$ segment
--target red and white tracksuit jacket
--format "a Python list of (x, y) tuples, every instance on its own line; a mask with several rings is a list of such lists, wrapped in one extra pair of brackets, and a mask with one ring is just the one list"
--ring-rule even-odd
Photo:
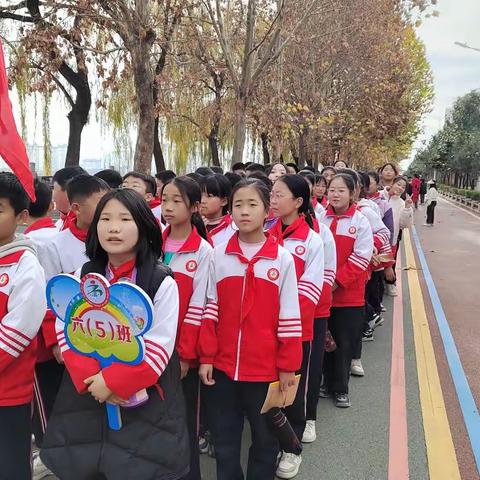
[[(55, 318), (51, 311), (47, 310), (47, 312), (37, 337), (37, 362), (43, 362), (52, 359), (53, 355), (51, 348), (52, 345), (56, 344), (56, 339), (54, 327)], [(24, 230), (25, 235), (32, 239), (36, 245), (47, 242), (50, 242), (54, 236), (58, 234), (58, 231), (53, 221), (50, 217), (45, 217), (37, 220)], [(46, 347), (48, 343), (50, 346)]]
[[(140, 364), (132, 366), (119, 363), (115, 363), (105, 368), (101, 369), (99, 362), (95, 359), (78, 354), (70, 349), (65, 339), (64, 330), (65, 324), (57, 318), (55, 325), (59, 344), (67, 369), (76, 388), (79, 393), (86, 393), (87, 387), (84, 383), (85, 379), (102, 371), (106, 385), (112, 392), (123, 399), (127, 399), (137, 392), (154, 384), (163, 373), (171, 357), (175, 344), (178, 320), (179, 302), (178, 289), (174, 279), (169, 276), (164, 279), (156, 293), (153, 302), (154, 311), (152, 327), (143, 337), (145, 349), (144, 359)], [(107, 280), (112, 281), (112, 272), (108, 267), (105, 274)], [(136, 268), (128, 276), (135, 284)]]
[(36, 257), (32, 241), (22, 236), (11, 243), (0, 248), (0, 406), (11, 406), (25, 404), (31, 401), (33, 397), (33, 386), (37, 344), (36, 336), (41, 324), (46, 310), (45, 281), (43, 270)]
[(215, 247), (224, 243), (228, 241), (238, 230), (235, 225), (230, 214), (226, 214), (222, 219), (220, 223), (210, 230), (208, 230), (208, 234), (209, 238), (211, 244)]
[(337, 254), (337, 269), (335, 283), (339, 286), (333, 293), (333, 299), (332, 306), (337, 307), (363, 306), (365, 302), (365, 287), (367, 279), (369, 266), (373, 252), (373, 233), (367, 218), (357, 210), (357, 204), (352, 204), (348, 210), (342, 215), (336, 215), (331, 206), (328, 207), (322, 222), (329, 227), (335, 239)]
[(297, 283), (293, 258), (288, 251), (277, 243), (270, 235), (260, 250), (250, 261), (244, 257), (236, 234), (227, 243), (215, 248), (210, 266), (209, 285), (207, 295), (207, 303), (200, 333), (199, 346), (200, 363), (205, 364), (212, 364), (235, 381), (249, 381), (268, 382), (277, 380), (279, 371), (295, 372), (300, 368), (302, 357), (302, 336)]
[(330, 310), (333, 298), (332, 293), (332, 287), (335, 281), (337, 265), (337, 257), (335, 241), (333, 235), (328, 227), (319, 222), (317, 217), (314, 222), (314, 229), (320, 236), (322, 240), (324, 248), (324, 279), (321, 297), (314, 314), (314, 318), (326, 318), (330, 316)]
[[(53, 236), (50, 241), (40, 242), (36, 242), (38, 254), (38, 258), (45, 272), (45, 276), (47, 281), (54, 276), (61, 273), (66, 273), (73, 274), (82, 267), (84, 263), (88, 261), (85, 251), (85, 242), (87, 231), (77, 229), (75, 217), (71, 222), (69, 227), (65, 229)], [(46, 350), (40, 351), (39, 361), (46, 360), (47, 354), (53, 346), (57, 344), (57, 336), (55, 330), (55, 317), (49, 308), (41, 327), (41, 332), (44, 345)]]
[[(206, 302), (208, 275), (211, 257), (213, 250), (210, 244), (199, 235), (195, 227), (192, 227), (192, 232), (178, 252), (174, 254), (169, 264), (173, 272), (179, 291), (180, 302), (177, 337), (177, 350), (181, 360), (197, 360), (197, 344), (204, 310)], [(163, 234), (165, 242), (170, 232), (170, 225)]]
[[(390, 230), (385, 225), (378, 214), (370, 205), (371, 201), (362, 198), (357, 204), (358, 209), (367, 219), (372, 229), (374, 242), (374, 246), (377, 250), (379, 254), (392, 255), (390, 240)], [(371, 270), (381, 270), (386, 266), (393, 265), (393, 262), (375, 267), (371, 264)]]
[(311, 229), (302, 215), (282, 232), (282, 223), (280, 219), (270, 230), (270, 234), (278, 240), (279, 244), (284, 246), (292, 255), (294, 260), (298, 285), (299, 301), (302, 324), (302, 341), (311, 341), (313, 338), (313, 326), (314, 314), (321, 297), (324, 280), (324, 247), (320, 236)]

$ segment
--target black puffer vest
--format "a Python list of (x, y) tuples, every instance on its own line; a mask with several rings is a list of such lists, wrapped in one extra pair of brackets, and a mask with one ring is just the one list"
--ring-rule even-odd
[[(101, 405), (89, 394), (79, 395), (66, 371), (64, 376), (47, 429), (41, 454), (42, 461), (62, 480), (91, 480), (101, 478), (109, 480), (176, 480), (184, 476), (189, 470), (189, 445), (186, 421), (185, 405), (180, 377), (179, 356), (174, 352), (167, 367), (157, 382), (164, 394), (162, 399), (156, 386), (148, 388), (149, 401), (144, 405), (131, 409), (122, 409), (122, 427), (119, 431), (109, 430), (105, 405)], [(136, 284), (144, 290), (153, 301), (156, 292), (166, 276), (172, 276), (170, 269), (159, 263), (151, 263), (138, 269)], [(81, 276), (93, 272), (104, 274), (105, 267), (92, 261), (83, 266)]]

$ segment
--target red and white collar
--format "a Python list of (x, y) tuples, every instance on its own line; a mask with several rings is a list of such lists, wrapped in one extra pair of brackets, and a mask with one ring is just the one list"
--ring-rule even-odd
[(27, 234), (33, 231), (35, 231), (46, 228), (55, 228), (55, 225), (51, 217), (44, 217), (38, 219), (25, 229), (24, 234)]

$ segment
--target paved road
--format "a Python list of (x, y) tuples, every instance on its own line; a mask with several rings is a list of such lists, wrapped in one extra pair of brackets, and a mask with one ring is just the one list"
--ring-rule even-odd
[[(407, 234), (402, 247), (402, 266), (397, 270), (403, 295), (395, 300), (386, 296), (386, 323), (375, 331), (375, 342), (364, 344), (363, 361), (367, 376), (350, 380), (352, 407), (346, 410), (336, 409), (330, 401), (321, 399), (318, 406), (317, 441), (304, 447), (303, 462), (297, 480), (457, 480), (480, 480), (457, 396), (447, 362), (444, 348), (412, 234)], [(437, 222), (433, 228), (423, 226), (424, 210), (422, 206), (415, 214), (416, 231), (449, 324), (477, 407), (480, 403), (480, 384), (478, 370), (480, 355), (480, 255), (480, 219), (440, 199), (437, 211)], [(215, 464), (212, 458), (201, 456), (203, 480), (215, 480)], [(249, 445), (249, 431), (246, 423), (243, 459)], [(391, 391), (395, 396), (395, 405), (391, 405)], [(392, 359), (392, 346), (395, 353)]]

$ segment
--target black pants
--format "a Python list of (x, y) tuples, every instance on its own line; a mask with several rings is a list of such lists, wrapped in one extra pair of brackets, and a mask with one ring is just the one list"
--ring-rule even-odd
[(52, 359), (41, 363), (37, 363), (35, 370), (35, 389), (34, 387), (35, 396), (33, 418), (32, 428), (37, 446), (41, 448), (47, 421), (51, 414), (56, 397), (61, 384), (65, 369), (64, 365), (59, 364), (55, 359)]
[(334, 393), (348, 393), (348, 386), (350, 374), (351, 361), (354, 355), (355, 349), (361, 336), (366, 308), (362, 307), (332, 307), (328, 325), (337, 346), (336, 351), (325, 354), (325, 371), (326, 383), (328, 390)]
[(297, 374), (300, 374), (301, 376), (296, 396), (294, 402), (291, 406), (285, 408), (285, 413), (287, 418), (299, 440), (301, 442), (305, 428), (306, 422), (306, 398), (308, 383), (309, 366), (311, 355), (311, 342), (309, 341), (302, 342), (303, 350), (303, 355), (301, 367)]
[(31, 465), (30, 461), (31, 453), (31, 402), (26, 404), (15, 406), (0, 406), (0, 480), (31, 480)]
[(199, 457), (199, 445), (198, 441), (199, 419), (199, 392), (200, 382), (198, 374), (198, 369), (194, 368), (190, 368), (187, 375), (182, 381), (183, 392), (185, 397), (187, 418), (187, 425), (190, 443), (190, 470), (188, 474), (181, 479), (183, 480), (201, 480)]
[(217, 480), (243, 480), (244, 476), (240, 461), (240, 457), (244, 416), (248, 418), (251, 427), (252, 443), (249, 450), (247, 472), (247, 480), (273, 480), (276, 469), (276, 462), (279, 449), (279, 444), (269, 427), (265, 416), (259, 413), (265, 400), (269, 384), (265, 382), (240, 382), (232, 380), (220, 370), (214, 370), (215, 385), (205, 388), (205, 396), (208, 407), (208, 419), (215, 447), (217, 474)]
[(325, 337), (327, 328), (328, 318), (319, 318), (314, 320), (314, 336), (311, 349), (309, 373), (308, 380), (306, 411), (306, 420), (316, 420), (319, 395), (323, 372), (323, 368), (325, 349)]
[(432, 201), (427, 207), (427, 216), (426, 223), (429, 224), (434, 224), (434, 213), (437, 202), (436, 201)]
[(367, 302), (373, 309), (374, 313), (381, 314), (381, 304), (383, 299), (384, 289), (384, 280), (385, 276), (383, 270), (373, 272), (370, 279), (366, 286), (366, 298)]
[(425, 194), (421, 193), (420, 194), (420, 198), (422, 206), (424, 204)]

